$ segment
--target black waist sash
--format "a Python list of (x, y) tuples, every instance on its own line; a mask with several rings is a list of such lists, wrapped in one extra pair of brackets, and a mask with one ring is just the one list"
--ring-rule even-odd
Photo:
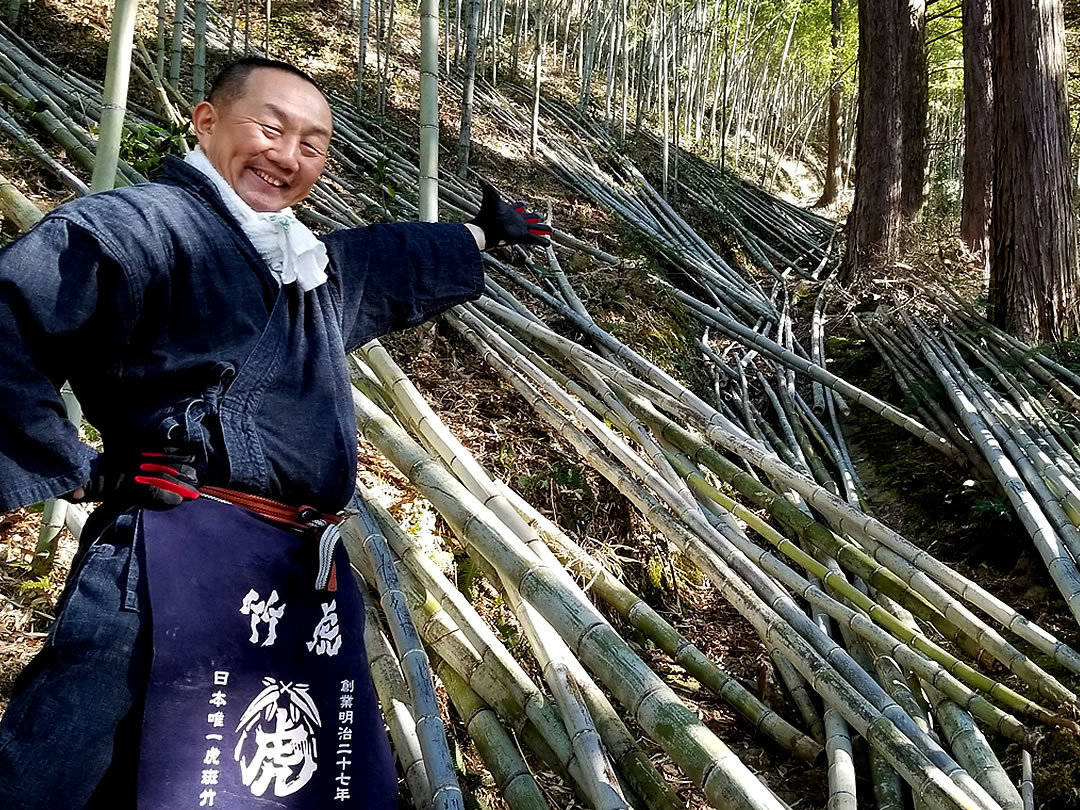
[(241, 810), (257, 808), (390, 810), (397, 807), (396, 773), (363, 650), (363, 608), (342, 546), (335, 555), (338, 584), (336, 591), (315, 590), (318, 544), (267, 523), (236, 507), (201, 498), (167, 511), (143, 511), (140, 526), (151, 611), (153, 657), (142, 736), (138, 794), (140, 810), (211, 807)]

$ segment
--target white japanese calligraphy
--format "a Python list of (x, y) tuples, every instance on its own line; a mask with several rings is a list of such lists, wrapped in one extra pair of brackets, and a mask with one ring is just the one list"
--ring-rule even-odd
[(340, 649), (342, 642), (340, 628), (336, 611), (336, 600), (332, 600), (327, 604), (322, 605), (323, 615), (314, 630), (312, 640), (306, 643), (307, 648), (319, 655), (335, 656)]
[(280, 598), (275, 589), (266, 600), (262, 600), (257, 591), (251, 589), (244, 598), (239, 612), (244, 615), (250, 615), (251, 633), (249, 641), (254, 644), (259, 642), (259, 625), (265, 622), (267, 626), (267, 635), (260, 646), (272, 646), (276, 640), (276, 628), (278, 620), (283, 616), (286, 604), (274, 605)]
[(317, 768), (317, 750), (316, 731), (321, 725), (318, 709), (308, 693), (309, 685), (284, 683), (271, 678), (263, 678), (264, 688), (246, 708), (236, 728), (241, 735), (234, 752), (234, 759), (240, 763), (242, 781), (255, 796), (262, 796), (272, 784), (274, 796), (288, 796), (307, 785)]

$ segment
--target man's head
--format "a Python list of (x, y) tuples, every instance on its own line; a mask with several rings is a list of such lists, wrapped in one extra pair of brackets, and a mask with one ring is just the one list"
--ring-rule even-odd
[(214, 166), (241, 198), (256, 211), (278, 211), (304, 199), (324, 168), (332, 127), (332, 116), (327, 100), (313, 80), (301, 71), (287, 64), (259, 58), (244, 58), (230, 64), (219, 73), (206, 100), (195, 107), (192, 117), (199, 144)]

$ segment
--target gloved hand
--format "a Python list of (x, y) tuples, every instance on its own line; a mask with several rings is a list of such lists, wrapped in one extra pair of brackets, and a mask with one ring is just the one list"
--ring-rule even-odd
[(547, 247), (552, 230), (535, 212), (527, 211), (523, 202), (519, 202), (509, 205), (503, 201), (494, 187), (486, 180), (479, 178), (482, 191), (482, 202), (476, 218), (469, 223), (480, 228), (484, 233), (486, 249), (505, 244), (530, 244)]
[(139, 454), (130, 465), (126, 464), (117, 469), (104, 462), (104, 471), (95, 475), (83, 488), (82, 497), (64, 496), (69, 500), (76, 502), (123, 499), (140, 506), (156, 510), (167, 509), (199, 497), (197, 477), (193, 465), (194, 457), (181, 453), (177, 449), (167, 448), (161, 452), (144, 452)]

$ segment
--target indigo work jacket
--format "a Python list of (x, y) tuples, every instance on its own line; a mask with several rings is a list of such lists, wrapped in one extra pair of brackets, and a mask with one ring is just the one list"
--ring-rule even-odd
[(484, 287), (481, 257), (471, 234), (460, 224), (398, 223), (343, 230), (321, 237), (329, 253), (328, 282), (304, 294), (295, 283), (280, 286), (206, 177), (180, 160), (170, 159), (155, 182), (84, 197), (61, 206), (0, 253), (0, 512), (72, 491), (87, 481), (100, 460), (67, 419), (58, 387), (69, 379), (87, 418), (100, 432), (109, 458), (123, 458), (143, 450), (177, 446), (194, 453), (201, 481), (332, 511), (344, 506), (355, 486), (356, 430), (345, 353), (382, 334), (425, 321), (451, 306), (478, 296)]

